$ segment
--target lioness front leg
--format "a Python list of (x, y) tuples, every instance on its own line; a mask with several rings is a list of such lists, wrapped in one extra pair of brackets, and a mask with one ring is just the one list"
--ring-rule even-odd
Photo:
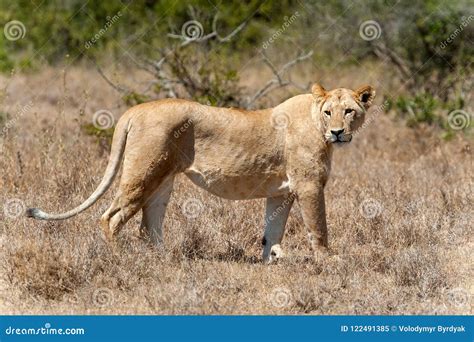
[(264, 248), (263, 253), (263, 261), (266, 263), (270, 263), (282, 257), (283, 253), (280, 246), (281, 241), (283, 237), (288, 216), (295, 197), (291, 195), (283, 196), (271, 198), (267, 198), (266, 204), (265, 223), (265, 231), (263, 241)]
[(316, 259), (317, 260), (327, 255), (328, 241), (325, 207), (324, 190), (324, 185), (318, 185), (307, 187), (298, 194), (298, 200), (301, 210), (304, 223), (307, 229), (311, 246)]

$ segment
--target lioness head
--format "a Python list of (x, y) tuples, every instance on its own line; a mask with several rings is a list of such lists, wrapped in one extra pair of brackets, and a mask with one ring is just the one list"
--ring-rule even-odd
[(363, 86), (354, 91), (354, 90), (343, 88), (339, 88), (329, 91), (325, 90), (321, 85), (315, 84), (312, 88), (312, 93), (315, 101), (312, 116), (328, 143), (339, 143), (350, 142), (352, 139), (352, 135), (364, 122), (366, 111), (370, 106), (375, 96), (375, 90), (369, 85)]

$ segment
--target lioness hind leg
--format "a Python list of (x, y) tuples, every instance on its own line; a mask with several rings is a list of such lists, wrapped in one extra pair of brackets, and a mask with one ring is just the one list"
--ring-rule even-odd
[[(105, 236), (111, 241), (125, 224), (136, 212), (145, 207), (144, 214), (144, 225), (148, 226), (148, 230), (151, 234), (152, 239), (158, 240), (161, 234), (159, 226), (154, 223), (160, 220), (161, 213), (156, 213), (151, 209), (154, 201), (148, 202), (164, 182), (186, 168), (192, 160), (192, 156), (185, 155), (182, 151), (190, 149), (193, 140), (191, 135), (192, 131), (191, 127), (181, 134), (176, 135), (176, 129), (180, 128), (181, 122), (168, 122), (165, 117), (158, 122), (154, 122), (151, 127), (143, 114), (143, 122), (139, 120), (139, 116), (131, 122), (124, 153), (122, 171), (117, 198), (113, 202), (111, 206), (102, 217), (102, 224)], [(154, 114), (148, 117), (155, 117)]]
[(270, 263), (282, 257), (283, 253), (280, 246), (281, 241), (283, 237), (287, 220), (293, 201), (293, 197), (289, 196), (280, 196), (282, 197), (267, 198), (266, 204), (265, 223), (265, 230), (263, 242), (264, 246), (263, 255), (263, 261), (266, 263)]
[(101, 220), (102, 229), (105, 237), (109, 242), (113, 242), (114, 238), (118, 233), (121, 229), (136, 212), (141, 208), (143, 204), (143, 200), (141, 196), (129, 199), (125, 198), (124, 196), (118, 195), (114, 200), (108, 210), (102, 215)]
[[(145, 158), (148, 156), (137, 154), (130, 158), (125, 160), (121, 179), (117, 195), (110, 207), (104, 214), (101, 219), (103, 232), (108, 241), (112, 241), (129, 219), (145, 206), (163, 182), (173, 176), (173, 172), (168, 165), (161, 163), (159, 157)], [(147, 217), (153, 221), (154, 215), (148, 215), (152, 212), (147, 210)], [(155, 167), (151, 169), (140, 163), (151, 164)]]
[(150, 198), (144, 206), (142, 210), (143, 214), (140, 230), (141, 236), (148, 238), (153, 244), (158, 245), (162, 242), (163, 238), (162, 232), (162, 228), (166, 210), (173, 188), (174, 176), (170, 176), (163, 181), (158, 188), (158, 189)]

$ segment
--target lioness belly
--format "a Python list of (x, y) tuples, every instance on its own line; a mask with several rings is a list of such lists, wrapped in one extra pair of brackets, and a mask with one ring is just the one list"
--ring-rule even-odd
[(194, 167), (190, 167), (184, 173), (193, 183), (215, 195), (226, 199), (237, 200), (253, 199), (258, 198), (273, 197), (285, 194), (289, 192), (287, 178), (283, 175), (274, 174), (238, 175), (224, 172), (220, 169), (201, 169)]

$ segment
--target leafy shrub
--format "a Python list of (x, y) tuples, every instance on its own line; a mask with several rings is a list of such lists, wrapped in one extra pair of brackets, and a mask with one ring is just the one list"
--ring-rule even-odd
[(439, 106), (439, 101), (431, 95), (426, 93), (418, 94), (412, 97), (406, 96), (400, 96), (393, 101), (390, 102), (390, 107), (396, 110), (399, 115), (406, 119), (408, 126), (413, 127), (422, 122), (431, 124), (440, 122), (440, 118), (437, 116), (436, 111)]
[[(192, 6), (188, 3), (170, 0), (124, 1), (90, 1), (85, 3), (80, 0), (58, 1), (42, 1), (20, 0), (0, 3), (0, 22), (5, 23), (14, 20), (22, 22), (26, 29), (25, 38), (13, 41), (9, 41), (0, 36), (0, 71), (7, 71), (17, 63), (19, 55), (25, 64), (61, 62), (66, 54), (79, 59), (85, 56), (96, 57), (110, 56), (123, 57), (123, 49), (133, 48), (133, 53), (148, 56), (168, 43), (164, 37), (172, 31), (179, 33), (183, 24), (192, 19), (199, 18), (205, 32), (209, 32), (215, 13), (219, 13), (218, 29), (224, 33), (233, 29), (260, 8), (260, 14), (255, 16), (250, 29), (229, 45), (230, 49), (246, 49), (262, 39), (264, 32), (262, 25), (269, 26), (273, 23), (269, 15), (283, 17), (291, 7), (296, 5), (297, 1), (287, 0), (283, 2), (252, 0), (242, 3), (215, 3), (204, 0), (193, 1)], [(85, 46), (96, 34), (100, 34), (100, 38), (89, 46)], [(111, 21), (112, 17), (120, 13), (117, 21)], [(112, 22), (111, 26), (106, 24)]]
[(240, 88), (238, 84), (239, 78), (236, 70), (228, 63), (218, 60), (214, 57), (206, 58), (206, 52), (198, 48), (190, 51), (177, 52), (172, 60), (170, 64), (173, 74), (177, 79), (182, 80), (183, 91), (182, 97), (188, 97), (199, 102), (217, 106), (237, 106), (241, 105)]
[[(444, 102), (438, 98), (428, 93), (419, 93), (412, 96), (401, 95), (393, 99), (387, 99), (387, 111), (391, 110), (396, 113), (396, 116), (403, 118), (409, 127), (416, 127), (421, 123), (436, 125), (443, 130), (442, 137), (446, 139), (452, 138), (456, 132), (461, 131), (468, 132), (472, 124), (469, 119), (470, 115), (467, 111), (460, 110), (464, 105), (462, 97), (457, 98), (451, 101)], [(450, 119), (448, 113), (452, 113), (456, 111), (462, 112), (458, 118), (459, 122), (454, 124), (458, 128), (454, 127), (452, 122), (450, 125)]]
[(95, 126), (91, 123), (86, 123), (88, 124), (83, 124), (82, 127), (83, 132), (87, 135), (96, 137), (99, 142), (105, 142), (109, 147), (111, 144), (115, 127), (110, 128), (106, 129), (100, 129)]

